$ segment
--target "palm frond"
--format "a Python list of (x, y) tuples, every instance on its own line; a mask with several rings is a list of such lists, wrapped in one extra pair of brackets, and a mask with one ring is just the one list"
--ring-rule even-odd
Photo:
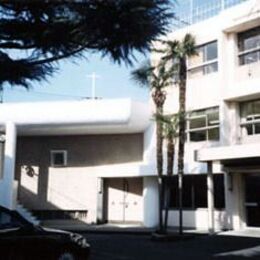
[(165, 114), (167, 115), (159, 114), (158, 113), (153, 115), (153, 119), (157, 122), (161, 123), (163, 131), (162, 132), (164, 138), (171, 138), (173, 139), (177, 137), (178, 133), (178, 121), (179, 117), (178, 114)]
[(131, 79), (141, 86), (149, 87), (151, 82), (151, 77), (152, 79), (155, 75), (154, 74), (154, 69), (156, 69), (152, 66), (151, 66), (149, 62), (145, 62), (141, 67), (131, 72)]
[(184, 52), (186, 56), (190, 57), (196, 55), (197, 55), (195, 40), (195, 37), (194, 36), (190, 34), (186, 34), (182, 42), (182, 44), (183, 52)]

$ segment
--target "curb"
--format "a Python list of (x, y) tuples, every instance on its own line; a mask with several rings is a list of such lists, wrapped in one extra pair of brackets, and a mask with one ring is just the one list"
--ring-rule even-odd
[(79, 233), (94, 234), (109, 234), (134, 235), (150, 235), (155, 231), (153, 230), (138, 230), (124, 229), (126, 230), (120, 229), (95, 229), (83, 228), (60, 226), (45, 226), (43, 227), (68, 231), (71, 232)]

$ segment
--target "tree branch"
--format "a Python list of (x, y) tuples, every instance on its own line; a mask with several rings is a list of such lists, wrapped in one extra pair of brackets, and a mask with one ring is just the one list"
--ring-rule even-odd
[(31, 65), (40, 65), (42, 64), (55, 62), (65, 58), (67, 58), (76, 54), (82, 51), (86, 48), (87, 48), (87, 46), (83, 46), (73, 51), (66, 53), (65, 54), (52, 57), (44, 59), (33, 61), (35, 62), (30, 62)]

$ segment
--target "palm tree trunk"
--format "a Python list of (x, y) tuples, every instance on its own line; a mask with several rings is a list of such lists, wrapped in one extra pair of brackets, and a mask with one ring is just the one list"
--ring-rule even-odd
[(174, 142), (172, 137), (168, 137), (167, 140), (167, 176), (172, 176), (173, 174), (174, 157), (175, 153), (175, 149)]
[[(173, 171), (174, 159), (175, 149), (173, 139), (171, 136), (167, 138), (167, 176), (171, 176), (173, 175)], [(170, 184), (168, 179), (166, 179), (165, 188), (166, 193), (165, 200), (165, 206), (164, 225), (164, 230), (167, 234), (168, 224), (168, 220), (170, 197)]]
[[(157, 162), (157, 167), (158, 181), (159, 201), (159, 232), (163, 232), (163, 189), (162, 184), (163, 164), (163, 145), (162, 126), (162, 122), (158, 121), (156, 121), (156, 130), (157, 150), (156, 156)], [(158, 106), (156, 110), (157, 115), (158, 114), (162, 114), (163, 112), (162, 106)]]
[(181, 58), (180, 60), (179, 81), (180, 79), (179, 88), (179, 131), (178, 160), (178, 172), (179, 204), (179, 234), (182, 235), (183, 233), (183, 182), (184, 164), (184, 160), (185, 138), (185, 124), (186, 102), (186, 82), (187, 74), (186, 76), (187, 71), (186, 66), (186, 58)]

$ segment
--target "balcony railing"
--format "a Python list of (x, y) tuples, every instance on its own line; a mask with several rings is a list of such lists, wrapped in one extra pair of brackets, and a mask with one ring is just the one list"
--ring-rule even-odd
[(176, 4), (176, 9), (175, 18), (173, 26), (174, 26), (174, 29), (178, 29), (194, 24), (212, 17), (218, 15), (221, 11), (231, 7), (239, 4), (249, 0), (210, 0), (204, 1), (203, 0), (203, 4), (200, 4), (202, 1), (196, 0), (189, 0), (183, 1), (178, 0), (179, 4)]

